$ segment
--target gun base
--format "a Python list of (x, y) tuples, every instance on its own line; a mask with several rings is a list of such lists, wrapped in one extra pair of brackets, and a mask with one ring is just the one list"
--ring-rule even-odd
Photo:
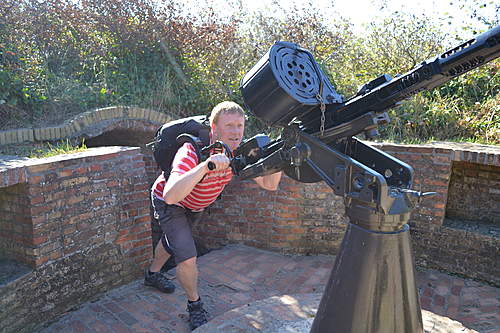
[(311, 329), (310, 333), (325, 333), (334, 331), (341, 333), (357, 332), (368, 333), (423, 333), (423, 324), (421, 311), (415, 279), (409, 233), (409, 228), (407, 224), (398, 232), (375, 232), (360, 227), (353, 224), (349, 224), (328, 283), (320, 303), (319, 308)]

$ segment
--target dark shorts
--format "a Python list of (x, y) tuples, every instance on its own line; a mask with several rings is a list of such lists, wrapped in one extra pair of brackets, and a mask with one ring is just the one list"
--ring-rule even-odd
[(158, 221), (163, 233), (160, 240), (166, 251), (173, 256), (176, 264), (191, 258), (197, 256), (196, 246), (192, 235), (191, 226), (201, 218), (202, 212), (193, 212), (177, 205), (168, 205), (163, 200), (159, 199), (152, 195), (152, 201), (154, 212), (154, 216)]

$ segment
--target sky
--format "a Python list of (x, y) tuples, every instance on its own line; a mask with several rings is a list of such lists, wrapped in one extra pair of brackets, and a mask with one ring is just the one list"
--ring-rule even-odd
[[(337, 16), (340, 15), (349, 19), (354, 25), (355, 31), (363, 32), (363, 25), (367, 24), (373, 20), (374, 16), (386, 16), (395, 11), (402, 11), (406, 13), (410, 12), (418, 15), (424, 14), (446, 22), (446, 27), (450, 33), (460, 29), (464, 24), (472, 22), (477, 25), (479, 29), (484, 29), (484, 27), (479, 26), (477, 20), (473, 20), (468, 17), (463, 10), (460, 10), (459, 4), (467, 2), (463, 0), (348, 0), (240, 0), (205, 0), (213, 5), (215, 9), (228, 15), (234, 12), (237, 6), (233, 5), (240, 1), (245, 11), (252, 11), (260, 9), (272, 10), (271, 2), (276, 2), (285, 8), (290, 7), (293, 3), (299, 6), (306, 6), (311, 2), (317, 7), (324, 9), (327, 15)], [(495, 1), (489, 0), (482, 0), (486, 7), (478, 9), (481, 13), (485, 13), (491, 17), (498, 14), (498, 2), (495, 9)], [(194, 12), (200, 7), (200, 3), (204, 0), (186, 0), (186, 4)], [(381, 10), (385, 3), (385, 10)]]

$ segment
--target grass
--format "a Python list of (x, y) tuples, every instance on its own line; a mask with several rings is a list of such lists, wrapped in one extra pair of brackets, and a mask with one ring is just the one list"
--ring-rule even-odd
[(24, 157), (35, 158), (44, 158), (64, 154), (69, 154), (84, 151), (88, 149), (83, 139), (80, 145), (73, 143), (67, 139), (65, 140), (56, 142), (52, 144), (51, 143), (47, 143), (40, 145), (27, 144), (21, 145), (17, 144), (11, 145), (7, 145), (0, 147), (0, 154), (11, 155), (15, 155)]
[(432, 137), (427, 139), (415, 138), (410, 137), (402, 139), (398, 137), (386, 137), (382, 138), (378, 137), (373, 140), (375, 142), (385, 143), (392, 144), (390, 143), (399, 144), (429, 144), (437, 141), (441, 142), (460, 143), (470, 143), (486, 145), (498, 146), (499, 144), (498, 139), (497, 141), (484, 139), (485, 138), (469, 138), (465, 137), (449, 138), (445, 140)]

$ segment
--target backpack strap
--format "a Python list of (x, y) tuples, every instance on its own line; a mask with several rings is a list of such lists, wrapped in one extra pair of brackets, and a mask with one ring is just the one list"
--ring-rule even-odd
[[(202, 153), (204, 149), (208, 148), (207, 147), (203, 147), (203, 142), (202, 144), (201, 139), (192, 135), (183, 133), (176, 138), (177, 143), (181, 145), (182, 145), (187, 142), (191, 143), (195, 149), (196, 155), (197, 155), (198, 163), (205, 161), (208, 157), (208, 155)], [(210, 170), (215, 170), (216, 166), (211, 160), (208, 164), (209, 171)]]
[(202, 146), (202, 142), (201, 139), (190, 134), (184, 133), (179, 135), (176, 139), (177, 143), (181, 146), (185, 143), (188, 142), (192, 144), (195, 150), (196, 155), (199, 163), (202, 159), (200, 151), (200, 146)]
[(203, 147), (209, 146), (211, 142), (210, 141), (210, 135), (211, 129), (209, 121), (209, 116), (207, 115), (201, 124), (206, 125), (199, 129), (198, 136), (201, 141)]

